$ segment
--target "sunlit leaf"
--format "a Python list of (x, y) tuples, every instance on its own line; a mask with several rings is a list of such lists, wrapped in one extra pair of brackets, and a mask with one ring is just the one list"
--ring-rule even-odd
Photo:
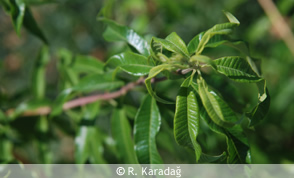
[(190, 58), (190, 62), (200, 62), (208, 65), (214, 68), (215, 69), (217, 69), (217, 67), (214, 61), (207, 56), (201, 55), (195, 55)]
[(112, 134), (115, 141), (116, 142), (117, 150), (119, 150), (119, 156), (122, 162), (126, 164), (136, 164), (138, 163), (135, 152), (134, 148), (134, 144), (132, 139), (131, 136), (131, 128), (123, 110), (115, 110), (113, 113), (111, 120), (111, 124)]
[(72, 68), (75, 72), (82, 73), (97, 73), (101, 74), (105, 71), (103, 71), (104, 63), (98, 59), (94, 57), (90, 56), (78, 55), (73, 59), (74, 61), (72, 67)]
[(163, 163), (161, 158), (157, 150), (156, 145), (156, 136), (160, 128), (161, 122), (161, 118), (158, 107), (154, 98), (148, 95), (144, 98), (144, 99), (136, 115), (135, 120), (134, 132), (135, 148), (138, 159), (141, 164), (161, 164)]

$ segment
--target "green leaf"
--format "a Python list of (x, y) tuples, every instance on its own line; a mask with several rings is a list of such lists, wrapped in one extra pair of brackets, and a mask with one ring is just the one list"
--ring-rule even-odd
[(115, 109), (113, 113), (111, 120), (111, 124), (112, 134), (115, 141), (116, 142), (117, 150), (119, 150), (119, 156), (123, 163), (128, 164), (138, 164), (138, 162), (135, 153), (134, 146), (133, 142), (131, 138), (131, 128), (123, 110), (119, 110)]
[(164, 39), (153, 37), (151, 41), (151, 48), (154, 54), (157, 55), (160, 51), (161, 53), (163, 48), (167, 50), (175, 53), (180, 54), (188, 59), (189, 59), (189, 53), (187, 48), (185, 44), (179, 36), (174, 32)]
[(51, 117), (58, 115), (61, 111), (62, 113), (63, 104), (69, 99), (73, 97), (79, 93), (88, 93), (101, 90), (102, 91), (108, 90), (112, 90), (121, 87), (124, 83), (121, 81), (114, 81), (108, 76), (110, 75), (100, 74), (92, 74), (94, 75), (89, 75), (85, 77), (75, 86), (62, 91), (56, 100), (52, 111), (51, 113)]
[(21, 0), (13, 0), (9, 2), (10, 8), (10, 13), (13, 23), (15, 30), (16, 31), (19, 36), (20, 34), (21, 26), (22, 26), (26, 10), (26, 6), (24, 2)]
[(163, 162), (157, 150), (156, 145), (156, 136), (160, 129), (161, 122), (161, 118), (158, 107), (156, 103), (155, 99), (148, 95), (144, 98), (144, 99), (136, 115), (135, 119), (134, 132), (135, 148), (138, 159), (140, 164), (162, 164)]
[(132, 75), (137, 76), (142, 76), (147, 75), (152, 67), (153, 66), (150, 66), (148, 61), (146, 57), (141, 55), (130, 52), (126, 52), (118, 55), (113, 56), (107, 61), (106, 66), (110, 66), (118, 67), (124, 71)]
[(211, 119), (207, 113), (204, 108), (202, 108), (200, 114), (201, 118), (205, 121), (211, 130), (219, 134), (224, 135), (226, 136), (227, 144), (227, 149), (228, 153), (227, 162), (230, 164), (242, 163), (246, 163), (246, 159), (249, 149), (247, 141), (247, 139), (243, 133), (243, 130), (240, 125), (235, 125), (234, 127), (230, 128), (223, 128), (214, 123)]
[(104, 66), (104, 63), (98, 59), (94, 57), (90, 56), (78, 55), (74, 58), (72, 69), (76, 72), (81, 73), (97, 73), (101, 74), (105, 72), (103, 70)]
[(202, 153), (200, 159), (199, 158), (199, 163), (220, 163), (224, 161), (227, 157), (226, 151), (225, 153), (224, 151), (221, 155), (213, 156), (206, 154)]
[(147, 90), (148, 90), (149, 94), (153, 97), (158, 101), (166, 104), (173, 104), (173, 102), (167, 101), (157, 96), (155, 92), (152, 89), (151, 83), (151, 79), (153, 78), (157, 75), (163, 71), (167, 70), (170, 71), (174, 69), (174, 67), (168, 64), (163, 64), (152, 68), (149, 73), (148, 78), (146, 78), (145, 82)]
[(195, 55), (190, 58), (190, 62), (198, 62), (196, 61), (203, 63), (204, 63), (212, 67), (213, 67), (216, 71), (217, 67), (214, 61), (207, 56), (201, 55)]
[(218, 125), (222, 127), (233, 127), (235, 121), (236, 123), (237, 119), (234, 113), (228, 106), (228, 105), (219, 98), (216, 93), (212, 92), (210, 92), (206, 83), (202, 77), (200, 77), (197, 79), (199, 94), (202, 101), (203, 105), (211, 119)]
[[(227, 35), (231, 33), (234, 28), (240, 24), (238, 20), (231, 14), (227, 12), (225, 12), (225, 14), (229, 20), (231, 22), (229, 23), (218, 24), (213, 27), (205, 32), (203, 35), (203, 36), (199, 42), (199, 43), (196, 50), (196, 54), (201, 54), (204, 49), (208, 43), (211, 38), (216, 35)], [(197, 43), (197, 40), (196, 41)]]
[(225, 57), (214, 60), (217, 66), (217, 71), (227, 76), (231, 79), (240, 82), (257, 82), (263, 80), (263, 79), (259, 77), (246, 60), (240, 57), (237, 57), (231, 56), (229, 57)]
[(195, 151), (196, 156), (196, 160), (197, 162), (200, 158), (202, 151), (200, 146), (197, 142), (197, 136), (199, 132), (199, 122), (200, 116), (199, 107), (195, 92), (189, 88), (189, 86), (191, 82), (192, 77), (190, 75), (182, 84), (180, 90), (176, 99), (176, 108), (174, 122), (174, 132), (175, 138), (177, 142), (179, 145), (192, 147)]
[(258, 124), (259, 122), (263, 120), (267, 113), (268, 113), (270, 105), (270, 96), (268, 91), (266, 87), (266, 82), (267, 81), (263, 80), (257, 83), (257, 84), (259, 92), (258, 97), (258, 103), (256, 107), (249, 113), (247, 113), (247, 115), (250, 119), (250, 126), (254, 126)]
[(140, 53), (147, 57), (149, 56), (149, 47), (147, 42), (144, 38), (139, 35), (133, 30), (128, 28), (128, 27), (120, 25), (113, 21), (109, 19), (105, 18), (99, 18), (99, 20), (100, 20), (108, 26), (106, 30), (103, 34), (103, 37), (108, 41), (124, 41), (131, 45), (132, 46)]
[(42, 99), (45, 95), (46, 84), (45, 75), (46, 66), (50, 59), (48, 47), (47, 46), (43, 46), (41, 50), (35, 65), (35, 68), (33, 74), (32, 86), (34, 95), (36, 98), (37, 99)]

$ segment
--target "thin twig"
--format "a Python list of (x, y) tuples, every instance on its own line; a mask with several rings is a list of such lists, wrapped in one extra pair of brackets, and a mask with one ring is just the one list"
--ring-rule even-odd
[[(114, 99), (126, 94), (126, 93), (134, 88), (138, 85), (143, 84), (145, 80), (146, 79), (142, 77), (137, 80), (137, 81), (129, 83), (118, 90), (110, 93), (106, 93), (88, 96), (83, 97), (71, 100), (63, 104), (63, 110), (68, 110), (77, 107), (81, 106), (98, 101), (99, 100), (107, 100)], [(22, 113), (22, 116), (35, 116), (51, 114), (50, 113), (52, 109), (48, 106), (44, 106), (46, 107), (41, 107), (34, 110), (29, 110)], [(163, 78), (159, 78), (155, 79), (155, 78), (151, 81), (152, 83), (161, 81), (166, 80), (166, 77), (161, 77)], [(14, 112), (14, 109), (11, 109), (6, 112), (7, 116)]]
[(287, 24), (284, 19), (275, 5), (272, 0), (258, 0), (259, 3), (266, 13), (275, 29), (286, 44), (294, 57), (294, 37), (292, 32), (290, 28)]

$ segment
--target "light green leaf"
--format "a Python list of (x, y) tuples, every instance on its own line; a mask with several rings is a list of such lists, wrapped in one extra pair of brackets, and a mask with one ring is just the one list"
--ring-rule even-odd
[(34, 95), (36, 99), (41, 99), (43, 98), (45, 94), (46, 84), (45, 74), (46, 66), (50, 59), (48, 47), (47, 46), (43, 46), (41, 50), (37, 60), (36, 61), (35, 68), (33, 74), (32, 87)]
[(190, 58), (190, 62), (196, 62), (196, 61), (207, 64), (212, 67), (213, 67), (216, 71), (217, 67), (214, 61), (207, 56), (201, 55), (195, 55)]
[(158, 101), (166, 104), (173, 104), (173, 102), (167, 101), (157, 96), (155, 92), (152, 89), (151, 83), (151, 79), (153, 78), (163, 71), (167, 70), (170, 71), (174, 69), (174, 67), (168, 64), (163, 64), (152, 68), (149, 73), (148, 78), (146, 78), (145, 82), (147, 90), (148, 90), (149, 94), (153, 97)]
[(118, 55), (113, 56), (107, 61), (106, 66), (114, 67), (118, 67), (124, 71), (132, 75), (137, 76), (142, 76), (147, 75), (152, 67), (153, 66), (150, 66), (148, 61), (146, 57), (141, 55), (130, 52), (126, 52)]
[(131, 128), (123, 110), (119, 110), (115, 109), (113, 113), (111, 120), (111, 124), (112, 134), (114, 139), (116, 143), (117, 150), (119, 150), (119, 157), (123, 163), (128, 164), (138, 164), (134, 148), (134, 145), (131, 136)]
[(246, 60), (240, 57), (231, 56), (229, 57), (225, 57), (214, 60), (217, 66), (217, 71), (227, 76), (231, 79), (240, 82), (257, 82), (263, 80), (263, 79), (259, 77), (256, 73), (251, 67)]
[(176, 108), (174, 122), (174, 132), (175, 138), (177, 142), (179, 145), (192, 147), (195, 151), (196, 156), (196, 160), (197, 162), (200, 158), (202, 152), (200, 146), (197, 142), (197, 136), (199, 132), (199, 124), (200, 114), (199, 107), (195, 92), (189, 88), (189, 86), (191, 82), (192, 77), (190, 75), (182, 84), (180, 90), (176, 99)]
[(128, 27), (120, 25), (113, 21), (109, 19), (105, 18), (99, 18), (99, 20), (100, 20), (108, 26), (106, 30), (103, 34), (103, 37), (108, 41), (124, 41), (131, 45), (132, 46), (140, 53), (147, 57), (149, 56), (149, 47), (147, 42), (144, 38), (139, 35), (133, 30), (128, 28)]
[(196, 54), (201, 54), (204, 49), (211, 38), (216, 35), (226, 35), (230, 34), (235, 27), (239, 25), (239, 21), (231, 14), (227, 12), (225, 12), (225, 14), (229, 20), (231, 22), (229, 23), (218, 24), (213, 27), (205, 32), (203, 35), (203, 36), (199, 42), (199, 43), (196, 50)]
[(234, 122), (236, 122), (236, 117), (233, 111), (227, 106), (225, 102), (220, 102), (221, 100), (217, 97), (216, 93), (211, 93), (208, 89), (208, 87), (206, 83), (202, 77), (199, 77), (197, 80), (198, 88), (200, 97), (202, 101), (203, 105), (211, 119), (218, 125), (222, 127), (232, 127), (234, 126)]
[(14, 25), (15, 31), (16, 31), (18, 35), (20, 35), (21, 25), (22, 27), (24, 17), (25, 15), (26, 10), (26, 6), (23, 0), (13, 0), (9, 2), (10, 8), (10, 14)]
[(250, 119), (250, 126), (254, 126), (258, 124), (259, 122), (263, 120), (267, 113), (268, 113), (270, 105), (270, 96), (268, 91), (266, 87), (266, 82), (267, 81), (263, 80), (257, 83), (257, 84), (259, 92), (258, 97), (258, 103), (256, 107), (249, 113), (247, 113), (247, 115)]
[(151, 41), (151, 48), (154, 54), (157, 55), (160, 51), (161, 53), (163, 48), (167, 50), (175, 53), (180, 54), (188, 59), (189, 59), (189, 54), (187, 48), (185, 44), (176, 34), (177, 33), (172, 33), (170, 37), (169, 35), (166, 39), (162, 39), (154, 37), (153, 37)]
[(104, 63), (98, 59), (94, 57), (90, 56), (78, 55), (73, 59), (73, 63), (72, 68), (75, 72), (80, 73), (97, 73), (101, 74), (105, 72), (103, 71), (104, 65)]
[(163, 162), (157, 150), (156, 145), (156, 136), (159, 131), (161, 123), (161, 117), (155, 99), (148, 95), (144, 98), (144, 99), (136, 115), (135, 119), (134, 132), (135, 148), (139, 163), (144, 164), (162, 164)]

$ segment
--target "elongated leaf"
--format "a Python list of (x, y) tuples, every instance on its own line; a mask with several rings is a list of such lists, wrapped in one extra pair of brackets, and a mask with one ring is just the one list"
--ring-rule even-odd
[(35, 65), (35, 69), (34, 69), (32, 86), (34, 95), (36, 98), (37, 99), (41, 99), (44, 97), (45, 93), (46, 84), (45, 75), (46, 65), (49, 61), (50, 60), (49, 51), (47, 46), (43, 46), (41, 50)]
[(217, 71), (227, 76), (233, 80), (240, 82), (257, 82), (262, 80), (262, 78), (258, 77), (258, 76), (251, 67), (246, 60), (240, 57), (236, 57), (232, 56), (230, 57), (225, 57), (214, 60), (217, 66)]
[(201, 54), (204, 49), (211, 38), (216, 35), (227, 35), (231, 33), (234, 28), (240, 24), (238, 20), (231, 14), (228, 12), (224, 12), (230, 22), (231, 23), (228, 23), (218, 24), (213, 27), (205, 32), (203, 35), (203, 36), (199, 42), (199, 43), (196, 50), (196, 54)]
[(128, 164), (138, 164), (134, 148), (134, 146), (133, 142), (131, 138), (131, 128), (123, 110), (115, 110), (113, 113), (111, 120), (112, 135), (116, 143), (117, 148), (119, 151), (119, 156), (123, 163)]
[(165, 39), (171, 43), (180, 51), (181, 51), (182, 55), (188, 57), (189, 59), (189, 55), (188, 50), (184, 41), (178, 36), (176, 32), (172, 32), (172, 33), (165, 38)]
[(15, 31), (16, 31), (18, 35), (20, 35), (21, 25), (22, 27), (24, 17), (25, 15), (26, 7), (25, 3), (21, 0), (11, 0), (13, 1), (9, 1), (10, 9), (9, 9), (10, 11), (9, 12), (11, 16), (13, 24), (14, 24)]
[(246, 159), (249, 149), (247, 141), (247, 138), (244, 136), (243, 131), (240, 125), (235, 125), (234, 127), (230, 128), (226, 128), (226, 129), (219, 126), (213, 122), (207, 113), (204, 108), (203, 108), (200, 113), (201, 118), (205, 121), (211, 130), (219, 134), (225, 135), (226, 136), (227, 144), (227, 149), (228, 153), (227, 162), (230, 164), (242, 163), (246, 163)]
[(197, 136), (199, 132), (199, 125), (200, 113), (197, 99), (196, 98), (195, 91), (191, 90), (189, 86), (191, 82), (191, 77), (190, 75), (182, 84), (176, 100), (176, 108), (174, 122), (174, 132), (175, 138), (177, 142), (179, 145), (192, 147), (195, 151), (196, 156), (196, 160), (197, 162), (200, 158), (202, 152), (200, 146), (197, 142)]
[(77, 85), (71, 88), (69, 88), (61, 92), (61, 93), (57, 98), (54, 105), (53, 109), (51, 113), (51, 117), (54, 116), (58, 115), (62, 110), (63, 104), (69, 99), (75, 96), (76, 94), (81, 93), (87, 93), (95, 91), (103, 90), (112, 90), (121, 86), (124, 84), (122, 81), (113, 81), (109, 76), (102, 74), (94, 74), (83, 78)]
[[(235, 123), (231, 121), (235, 121), (234, 113), (226, 104), (226, 107), (222, 107), (222, 104), (224, 104), (224, 102), (222, 103), (221, 104), (216, 96), (216, 94), (211, 94), (213, 93), (209, 92), (208, 87), (206, 83), (202, 77), (200, 77), (197, 79), (199, 94), (201, 98), (203, 105), (211, 119), (218, 125), (222, 127), (232, 127), (234, 124)], [(230, 115), (230, 117), (225, 117), (225, 115)]]
[(106, 64), (107, 66), (111, 66), (118, 67), (128, 73), (135, 76), (142, 76), (147, 75), (152, 67), (152, 66), (149, 65), (147, 58), (141, 55), (129, 52), (128, 52), (113, 56), (108, 60)]
[(269, 110), (270, 104), (270, 96), (268, 91), (266, 87), (266, 82), (267, 81), (263, 80), (257, 83), (257, 84), (259, 92), (258, 97), (258, 103), (256, 107), (249, 113), (246, 115), (251, 119), (250, 126), (254, 126), (264, 119)]
[(135, 118), (134, 134), (135, 144), (135, 148), (139, 163), (144, 164), (161, 164), (163, 163), (161, 158), (157, 150), (156, 145), (156, 136), (160, 128), (161, 122), (161, 117), (155, 99), (148, 95), (144, 98), (144, 99), (139, 109)]
[(174, 69), (175, 68), (168, 64), (163, 64), (152, 68), (149, 73), (148, 78), (146, 78), (145, 82), (147, 90), (148, 90), (149, 94), (153, 97), (158, 101), (166, 104), (173, 104), (173, 102), (167, 101), (157, 96), (155, 92), (152, 89), (151, 83), (151, 79), (158, 75), (160, 73), (165, 70), (168, 70), (169, 71)]
[(103, 62), (96, 58), (91, 56), (78, 55), (72, 60), (74, 60), (73, 63), (72, 68), (75, 72), (80, 73), (97, 73), (101, 74), (105, 72), (103, 70), (104, 66)]
[(147, 42), (144, 38), (139, 35), (133, 30), (128, 28), (128, 27), (120, 25), (113, 21), (109, 19), (105, 18), (99, 18), (102, 22), (108, 25), (108, 27), (104, 33), (103, 36), (106, 40), (111, 41), (124, 41), (131, 45), (132, 46), (140, 53), (147, 57), (149, 56), (149, 47)]
[(204, 63), (212, 67), (213, 67), (216, 71), (217, 67), (214, 61), (207, 56), (201, 55), (195, 55), (190, 58), (190, 62), (194, 62), (198, 61), (199, 62)]

